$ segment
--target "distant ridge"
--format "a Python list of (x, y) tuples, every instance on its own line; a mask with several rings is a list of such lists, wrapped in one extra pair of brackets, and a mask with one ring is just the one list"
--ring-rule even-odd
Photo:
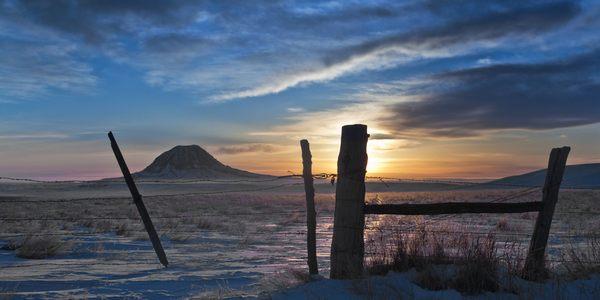
[[(561, 185), (565, 187), (591, 187), (600, 188), (600, 163), (593, 163), (587, 164), (570, 165), (566, 166), (563, 180)], [(543, 185), (545, 180), (546, 173), (546, 169), (541, 169), (541, 170), (514, 176), (507, 177), (489, 182), (489, 184), (496, 184), (519, 185), (530, 186)]]
[(177, 146), (159, 155), (151, 164), (141, 171), (133, 174), (137, 178), (170, 179), (217, 179), (240, 178), (255, 178), (270, 177), (267, 175), (258, 174), (226, 166), (220, 162), (205, 150), (197, 145), (190, 145), (186, 146)]

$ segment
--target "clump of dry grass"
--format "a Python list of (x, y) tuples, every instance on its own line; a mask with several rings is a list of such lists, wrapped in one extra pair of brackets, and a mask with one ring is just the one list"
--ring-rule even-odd
[(210, 230), (222, 230), (226, 228), (226, 220), (215, 218), (216, 217), (199, 217), (194, 219), (194, 223), (195, 223), (197, 228), (199, 229)]
[(208, 290), (201, 293), (192, 297), (191, 299), (214, 300), (231, 299), (233, 298), (240, 299), (252, 296), (245, 291), (239, 290), (235, 290), (230, 287), (226, 282), (223, 283), (218, 283), (218, 288), (216, 289)]
[[(434, 290), (453, 288), (463, 293), (472, 294), (488, 291), (495, 291), (499, 289), (498, 278), (499, 261), (495, 245), (496, 241), (493, 235), (489, 235), (482, 238), (473, 238), (465, 234), (447, 234), (441, 235), (428, 232), (424, 226), (411, 233), (396, 231), (379, 235), (374, 239), (368, 240), (367, 247), (369, 255), (366, 264), (366, 270), (369, 274), (382, 275), (390, 271), (402, 272), (414, 268), (418, 271), (415, 282), (422, 287)], [(454, 276), (442, 276), (437, 272), (435, 267), (442, 265), (453, 265), (457, 268)]]
[(72, 247), (72, 243), (53, 236), (33, 236), (31, 235), (26, 237), (22, 240), (15, 243), (16, 256), (21, 258), (34, 259), (40, 259), (52, 257), (63, 253), (67, 251)]
[(509, 222), (507, 218), (505, 217), (501, 217), (503, 218), (499, 219), (496, 225), (496, 229), (503, 231), (507, 231), (510, 230)]
[(461, 239), (461, 243), (458, 249), (460, 253), (458, 272), (451, 285), (458, 291), (471, 294), (487, 291), (495, 292), (499, 289), (498, 278), (498, 274), (499, 260), (497, 256), (497, 251), (495, 245), (496, 242), (493, 236), (489, 235), (485, 238), (481, 239)]
[(128, 228), (128, 224), (126, 223), (120, 223), (115, 226), (115, 234), (119, 236), (123, 236), (127, 235), (129, 230)]
[(445, 252), (446, 246), (446, 240), (430, 233), (423, 227), (418, 229), (413, 233), (407, 233), (394, 230), (390, 232), (380, 232), (376, 234), (367, 241), (366, 246), (367, 251), (370, 255), (366, 265), (367, 274), (375, 275), (383, 275), (390, 271), (396, 271), (401, 272), (413, 268), (422, 269), (431, 264), (444, 264), (451, 263), (450, 259)]
[(414, 279), (415, 283), (422, 287), (424, 287), (430, 290), (442, 290), (450, 288), (448, 280), (440, 275), (440, 273), (432, 266), (427, 266), (422, 271), (418, 273)]
[(184, 243), (189, 241), (189, 240), (193, 238), (194, 237), (190, 234), (188, 233), (172, 232), (174, 233), (168, 233), (167, 235), (169, 239), (173, 242)]
[(600, 238), (596, 233), (590, 232), (583, 247), (581, 245), (577, 246), (573, 241), (569, 244), (567, 248), (562, 254), (563, 259), (562, 267), (568, 277), (574, 279), (588, 278), (592, 274), (600, 273)]
[(258, 285), (260, 286), (260, 290), (268, 293), (281, 290), (286, 289), (303, 284), (308, 282), (312, 279), (306, 270), (288, 268), (274, 274), (273, 275), (262, 278)]

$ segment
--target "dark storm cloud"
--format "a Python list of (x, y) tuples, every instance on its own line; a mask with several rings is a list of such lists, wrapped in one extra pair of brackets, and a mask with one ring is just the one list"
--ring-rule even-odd
[(436, 49), (461, 43), (490, 40), (510, 35), (532, 35), (553, 29), (564, 24), (575, 17), (580, 11), (578, 4), (567, 2), (559, 2), (514, 9), (504, 10), (476, 16), (469, 19), (452, 22), (435, 28), (408, 32), (372, 40), (351, 47), (335, 50), (323, 60), (328, 65), (338, 64), (350, 60), (355, 57), (362, 56), (391, 47), (400, 47), (411, 50), (430, 49)]
[(600, 78), (597, 73), (600, 68), (600, 49), (589, 53), (565, 60), (534, 64), (508, 64), (454, 71), (434, 76), (431, 81), (433, 85), (439, 84), (447, 87), (442, 90), (423, 97), (420, 101), (397, 104), (393, 107), (395, 116), (387, 121), (387, 125), (400, 132), (409, 129), (423, 130), (427, 135), (453, 137), (476, 135), (483, 130), (506, 129), (527, 129), (540, 130), (591, 124), (600, 122)]

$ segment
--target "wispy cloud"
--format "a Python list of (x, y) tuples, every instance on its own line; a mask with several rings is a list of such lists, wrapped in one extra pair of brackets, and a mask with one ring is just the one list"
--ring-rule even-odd
[[(254, 97), (278, 93), (290, 88), (303, 84), (328, 81), (344, 75), (370, 70), (384, 69), (394, 67), (401, 63), (425, 57), (439, 57), (448, 56), (465, 51), (469, 47), (474, 47), (473, 43), (480, 43), (506, 37), (524, 37), (536, 35), (556, 28), (566, 23), (575, 17), (579, 11), (579, 7), (572, 3), (563, 2), (544, 5), (531, 8), (512, 10), (475, 17), (471, 19), (458, 21), (433, 28), (388, 35), (384, 37), (365, 41), (359, 44), (334, 50), (323, 58), (323, 66), (307, 71), (279, 77), (278, 79), (257, 87), (240, 91), (225, 93), (212, 98), (216, 101), (221, 101), (242, 98)], [(450, 53), (442, 49), (451, 47), (454, 53)]]
[[(430, 1), (398, 4), (392, 1), (369, 3), (346, 2), (324, 3), (278, 1), (255, 4), (243, 2), (159, 1), (149, 3), (113, 1), (5, 2), (0, 18), (12, 26), (38, 31), (40, 48), (8, 42), (10, 50), (2, 53), (10, 67), (32, 73), (29, 67), (15, 62), (33, 62), (41, 65), (39, 78), (23, 76), (3, 77), (13, 88), (6, 93), (32, 93), (54, 88), (71, 90), (93, 86), (96, 79), (85, 54), (92, 50), (120, 63), (125, 63), (141, 70), (148, 84), (169, 90), (188, 90), (210, 103), (275, 94), (294, 87), (326, 82), (351, 74), (394, 68), (413, 61), (450, 57), (487, 47), (504, 38), (530, 38), (559, 28), (580, 14), (580, 5), (574, 2), (539, 2), (535, 1), (503, 2), (434, 3)], [(71, 45), (49, 43), (45, 36), (58, 36), (63, 42), (68, 41)], [(47, 57), (46, 66), (35, 58), (40, 56)], [(51, 45), (59, 46), (60, 51), (50, 50)]]
[(288, 112), (295, 113), (304, 112), (305, 110), (304, 108), (298, 107), (288, 107), (287, 110)]
[(97, 79), (89, 65), (76, 58), (74, 54), (75, 48), (71, 45), (63, 43), (45, 44), (28, 40), (17, 40), (0, 36), (3, 41), (3, 45), (0, 49), (0, 96), (9, 101), (13, 101), (46, 94), (51, 89), (59, 89), (80, 92), (87, 92), (93, 89), (96, 83)]
[(271, 153), (277, 151), (277, 146), (269, 144), (245, 144), (247, 145), (242, 145), (224, 146), (217, 148), (216, 153), (221, 154), (226, 154), (231, 155), (231, 154), (254, 153)]
[(47, 139), (66, 139), (70, 137), (70, 136), (66, 134), (56, 133), (34, 133), (30, 134), (0, 134), (0, 140), (26, 140)]

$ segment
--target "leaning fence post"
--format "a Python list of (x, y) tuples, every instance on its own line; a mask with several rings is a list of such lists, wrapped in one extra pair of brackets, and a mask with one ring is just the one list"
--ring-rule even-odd
[(111, 131), (108, 135), (111, 143), (111, 147), (114, 153), (124, 177), (125, 180), (130, 191), (135, 204), (141, 217), (154, 249), (161, 263), (166, 267), (168, 266), (168, 261), (165, 253), (163, 249), (159, 238), (152, 223), (151, 219), (142, 200), (142, 197), (137, 188), (122, 154), (114, 137)]
[(333, 236), (331, 249), (330, 278), (335, 279), (349, 279), (358, 278), (363, 275), (364, 243), (364, 214), (365, 180), (367, 161), (367, 153), (366, 149), (368, 137), (366, 125), (355, 124), (342, 127), (341, 145), (338, 160), (336, 195)]
[(545, 276), (545, 251), (551, 226), (555, 206), (558, 199), (558, 195), (565, 168), (568, 155), (570, 151), (570, 147), (552, 148), (549, 159), (547, 172), (543, 190), (542, 207), (538, 214), (533, 235), (531, 239), (525, 265), (524, 274), (527, 279), (536, 280)]
[(316, 252), (316, 215), (314, 199), (315, 193), (311, 168), (312, 166), (312, 157), (308, 141), (304, 139), (300, 141), (302, 153), (304, 186), (305, 190), (306, 198), (307, 222), (307, 249), (308, 259), (309, 275), (318, 275), (318, 268)]

